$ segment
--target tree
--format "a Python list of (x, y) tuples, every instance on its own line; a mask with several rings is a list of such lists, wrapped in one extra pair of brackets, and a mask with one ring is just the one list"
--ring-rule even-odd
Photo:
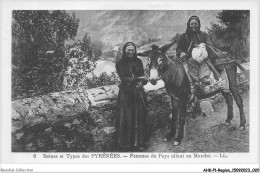
[(220, 12), (219, 11), (217, 18), (220, 19), (220, 24), (211, 23), (211, 28), (208, 29), (209, 35), (209, 37), (215, 46), (223, 49), (227, 51), (232, 52), (238, 55), (238, 57), (249, 57), (250, 50), (249, 49), (250, 42), (249, 38), (250, 32), (250, 11), (246, 10), (224, 10)]
[(76, 36), (79, 23), (79, 19), (76, 18), (74, 14), (70, 15), (65, 11), (54, 11), (36, 10), (32, 11), (26, 10), (14, 10), (12, 14), (12, 99), (15, 99), (23, 97), (30, 97), (35, 95), (39, 95), (60, 90), (62, 85), (66, 63), (65, 54), (65, 45), (64, 47), (65, 40), (72, 39)]
[(81, 41), (78, 41), (71, 45), (68, 45), (66, 49), (66, 56), (69, 61), (69, 63), (67, 67), (66, 75), (64, 79), (64, 84), (63, 89), (74, 89), (78, 87), (88, 87), (88, 74), (92, 72), (95, 69), (96, 65), (96, 61), (100, 58), (101, 54), (101, 48), (102, 50), (101, 44), (97, 45), (93, 43), (92, 43), (90, 35), (87, 32), (84, 37)]

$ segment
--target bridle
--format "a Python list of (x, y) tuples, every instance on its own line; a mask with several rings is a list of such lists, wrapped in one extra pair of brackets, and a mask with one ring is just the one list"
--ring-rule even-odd
[[(178, 58), (180, 59), (176, 62), (174, 63), (176, 64), (174, 64), (165, 72), (161, 75), (160, 75), (158, 80), (159, 80), (166, 76), (170, 71), (171, 70), (179, 63), (183, 61), (181, 60), (184, 58)], [(158, 67), (159, 70), (163, 68), (165, 64), (163, 64), (159, 69)], [(157, 50), (157, 53), (158, 51), (161, 55), (162, 54), (161, 51)]]
[(158, 78), (161, 79), (167, 75), (169, 73), (167, 72), (171, 72), (169, 71), (174, 68), (176, 65), (182, 61), (182, 58), (181, 58), (173, 65), (165, 72)]
[[(184, 57), (181, 58), (181, 56), (177, 62), (174, 62), (176, 63), (172, 66), (165, 72), (159, 77), (159, 80), (166, 76), (171, 69), (181, 62), (182, 62), (182, 61)], [(192, 45), (194, 41), (194, 40), (190, 42), (189, 47), (186, 53), (187, 54), (188, 54), (192, 47)], [(159, 50), (155, 50), (158, 52), (161, 54), (163, 53)], [(161, 69), (163, 67), (162, 65)]]

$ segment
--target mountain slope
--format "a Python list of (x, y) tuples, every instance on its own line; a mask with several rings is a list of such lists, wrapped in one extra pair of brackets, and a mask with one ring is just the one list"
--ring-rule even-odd
[(210, 26), (210, 22), (214, 22), (217, 23), (217, 19), (216, 16), (219, 11), (207, 11), (209, 10), (197, 11), (191, 10), (187, 11), (173, 10), (175, 11), (157, 10), (106, 10), (90, 10), (86, 11), (70, 11), (70, 13), (74, 13), (80, 19), (80, 23), (78, 31), (78, 39), (82, 38), (86, 32), (89, 33), (93, 40), (99, 40), (103, 42), (108, 45), (112, 46), (124, 43), (128, 41), (133, 41), (138, 44), (142, 41), (150, 39), (159, 39), (167, 41), (174, 37), (176, 33), (181, 33), (185, 31), (186, 27), (186, 23), (189, 17), (193, 15), (197, 15), (201, 20), (202, 27), (201, 29), (205, 31), (205, 28)]

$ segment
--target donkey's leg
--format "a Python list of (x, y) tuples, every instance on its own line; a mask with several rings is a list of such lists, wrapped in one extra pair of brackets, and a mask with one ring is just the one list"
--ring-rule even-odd
[(174, 145), (179, 145), (182, 139), (183, 139), (184, 133), (184, 129), (185, 121), (187, 110), (187, 102), (189, 101), (185, 100), (181, 99), (183, 100), (180, 100), (179, 104), (180, 114), (179, 112), (178, 123), (178, 132), (176, 137), (174, 141)]
[(175, 136), (176, 130), (176, 123), (177, 117), (179, 112), (178, 99), (174, 97), (171, 97), (172, 107), (172, 117), (170, 125), (170, 132), (165, 136), (164, 141), (169, 141)]
[(237, 89), (232, 89), (230, 88), (231, 91), (234, 98), (239, 109), (240, 115), (240, 126), (239, 130), (243, 130), (245, 129), (245, 125), (246, 121), (243, 107), (243, 101), (240, 95), (241, 94), (239, 94)]
[(226, 125), (230, 125), (230, 123), (233, 118), (233, 100), (232, 96), (230, 92), (225, 90), (222, 90), (221, 92), (224, 97), (226, 101), (228, 110), (227, 114)]
[(231, 69), (227, 69), (227, 74), (229, 81), (229, 87), (232, 94), (234, 98), (239, 109), (240, 115), (240, 126), (239, 130), (243, 130), (245, 129), (245, 125), (246, 121), (244, 112), (243, 101), (238, 91), (237, 80), (237, 68), (235, 65), (230, 68)]

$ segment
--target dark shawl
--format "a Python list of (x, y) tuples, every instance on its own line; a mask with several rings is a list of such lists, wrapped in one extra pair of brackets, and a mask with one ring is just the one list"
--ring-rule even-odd
[(117, 128), (117, 142), (120, 147), (131, 147), (129, 148), (143, 146), (148, 139), (148, 119), (146, 109), (146, 96), (144, 92), (143, 88), (136, 88), (137, 83), (141, 82), (146, 85), (146, 81), (141, 80), (136, 77), (144, 76), (144, 71), (142, 62), (137, 56), (135, 52), (133, 59), (128, 59), (125, 52), (127, 43), (123, 49), (123, 55), (120, 61), (116, 63), (116, 69), (121, 81), (118, 97), (118, 103)]
[[(187, 53), (188, 50), (191, 42), (194, 41), (193, 43), (194, 43), (191, 48), (191, 51), (194, 46), (194, 44), (207, 43), (207, 34), (201, 31), (200, 30), (201, 25), (200, 22), (199, 18), (196, 16), (191, 16), (188, 21), (187, 23), (187, 27), (186, 32), (181, 35), (179, 39), (177, 44), (176, 53), (177, 57), (179, 57), (182, 52)], [(199, 30), (197, 32), (192, 31), (190, 27), (190, 21), (195, 18), (193, 17), (197, 18), (197, 20), (199, 24)]]

